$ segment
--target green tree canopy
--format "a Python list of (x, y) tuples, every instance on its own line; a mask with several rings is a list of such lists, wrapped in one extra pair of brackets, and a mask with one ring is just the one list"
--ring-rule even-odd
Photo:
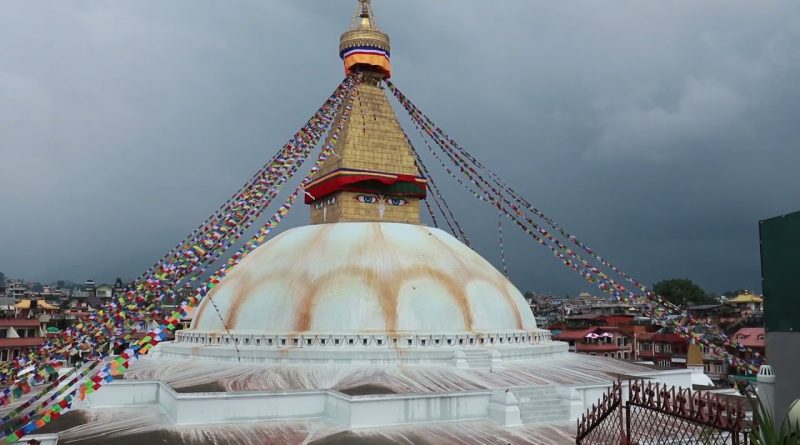
[(653, 291), (674, 304), (679, 305), (684, 307), (694, 305), (715, 303), (714, 299), (710, 296), (698, 285), (688, 279), (682, 278), (674, 278), (672, 279), (664, 280), (657, 283), (653, 286)]

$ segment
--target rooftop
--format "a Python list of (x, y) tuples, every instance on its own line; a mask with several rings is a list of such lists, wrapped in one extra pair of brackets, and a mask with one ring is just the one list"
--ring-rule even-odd
[(20, 318), (6, 318), (4, 319), (0, 319), (0, 327), (38, 327), (40, 323), (38, 319)]
[(752, 294), (741, 294), (733, 298), (728, 300), (727, 303), (732, 304), (760, 303), (763, 303), (763, 298)]
[(46, 341), (45, 337), (26, 337), (22, 338), (0, 338), (0, 347), (13, 347), (34, 346), (41, 345)]

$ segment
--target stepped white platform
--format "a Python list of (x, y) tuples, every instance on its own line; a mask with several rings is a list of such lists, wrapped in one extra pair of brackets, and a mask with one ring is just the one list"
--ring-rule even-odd
[(574, 422), (617, 378), (650, 378), (681, 386), (691, 385), (691, 370), (660, 371), (608, 358), (569, 353), (561, 342), (544, 345), (463, 348), (443, 346), (411, 354), (420, 354), (413, 364), (376, 364), (375, 354), (385, 353), (380, 347), (361, 347), (369, 364), (326, 364), (319, 360), (320, 348), (305, 348), (284, 352), (308, 360), (300, 365), (246, 361), (240, 364), (234, 358), (205, 355), (203, 359), (177, 356), (175, 351), (186, 347), (168, 343), (158, 346), (154, 355), (134, 363), (125, 380), (117, 381), (74, 405), (80, 424), (58, 433), (58, 444), (138, 443), (166, 441), (181, 444), (230, 443), (332, 444), (459, 443), (453, 439), (489, 444), (572, 443), (571, 432)]

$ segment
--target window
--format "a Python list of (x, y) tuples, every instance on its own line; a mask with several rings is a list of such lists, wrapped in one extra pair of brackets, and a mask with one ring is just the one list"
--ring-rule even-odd
[(0, 329), (0, 338), (7, 338), (8, 332), (8, 330), (4, 328), (5, 329)]

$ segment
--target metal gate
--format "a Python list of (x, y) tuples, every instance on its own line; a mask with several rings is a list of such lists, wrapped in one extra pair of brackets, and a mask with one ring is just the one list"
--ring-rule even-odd
[(744, 404), (742, 400), (699, 391), (671, 387), (648, 381), (632, 380), (625, 389), (620, 381), (616, 382), (591, 409), (578, 420), (576, 445), (747, 445), (748, 433), (746, 428)]

